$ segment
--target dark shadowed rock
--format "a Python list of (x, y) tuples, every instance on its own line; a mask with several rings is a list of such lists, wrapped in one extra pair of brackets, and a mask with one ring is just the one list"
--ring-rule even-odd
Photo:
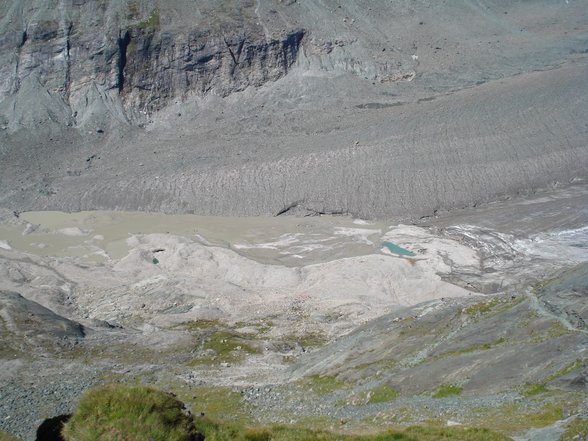
[(63, 426), (71, 417), (71, 415), (60, 415), (58, 416), (46, 419), (42, 424), (38, 427), (36, 437), (36, 441), (65, 441), (61, 433)]
[(82, 325), (61, 316), (35, 302), (28, 300), (16, 292), (4, 291), (0, 291), (0, 315), (7, 330), (19, 336), (50, 338), (80, 338), (84, 337), (84, 329)]

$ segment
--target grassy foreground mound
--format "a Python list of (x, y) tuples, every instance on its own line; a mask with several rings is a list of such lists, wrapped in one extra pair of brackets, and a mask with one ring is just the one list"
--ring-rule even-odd
[(194, 427), (192, 418), (183, 411), (184, 405), (172, 395), (147, 387), (110, 385), (91, 390), (82, 397), (72, 418), (64, 425), (63, 436), (68, 441), (190, 441), (200, 439)]
[(399, 431), (388, 431), (376, 434), (364, 435), (343, 434), (324, 431), (316, 431), (294, 426), (281, 426), (252, 428), (212, 421), (207, 418), (200, 418), (194, 423), (191, 416), (185, 413), (183, 404), (172, 395), (142, 386), (132, 386), (110, 385), (91, 390), (82, 397), (76, 411), (70, 420), (64, 425), (63, 436), (68, 441), (194, 441), (198, 440), (215, 441), (437, 441), (445, 440), (468, 441), (505, 441), (510, 439), (485, 429), (452, 427), (412, 427)]

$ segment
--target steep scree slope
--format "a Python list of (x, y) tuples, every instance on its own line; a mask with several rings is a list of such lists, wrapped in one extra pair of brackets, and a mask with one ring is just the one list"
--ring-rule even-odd
[(0, 26), (0, 203), (13, 209), (84, 209), (107, 208), (240, 215), (291, 213), (350, 213), (367, 217), (410, 217), (428, 215), (439, 209), (459, 207), (530, 189), (585, 179), (587, 167), (587, 3), (583, 0), (560, 2), (453, 1), (417, 2), (255, 1), (74, 1), (2, 0)]

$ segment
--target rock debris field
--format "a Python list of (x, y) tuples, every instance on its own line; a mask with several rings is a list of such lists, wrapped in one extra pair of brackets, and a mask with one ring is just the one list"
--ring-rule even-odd
[(195, 414), (247, 425), (289, 424), (348, 433), (364, 433), (421, 423), (489, 427), (517, 440), (557, 441), (568, 428), (586, 426), (588, 239), (588, 6), (587, 0), (338, 1), (334, 0), (170, 1), (0, 0), (0, 429), (31, 441), (44, 420), (69, 415), (83, 391), (104, 383), (147, 384), (175, 393)]

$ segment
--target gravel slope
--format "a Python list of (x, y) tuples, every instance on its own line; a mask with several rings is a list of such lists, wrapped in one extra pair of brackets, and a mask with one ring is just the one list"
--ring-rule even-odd
[[(67, 32), (47, 9), (13, 8), (2, 24), (7, 36), (3, 55), (7, 66), (20, 62), (17, 77), (10, 73), (0, 107), (6, 123), (0, 132), (1, 204), (12, 209), (117, 209), (233, 215), (273, 215), (281, 213), (348, 213), (367, 218), (416, 218), (440, 210), (469, 206), (510, 194), (586, 179), (588, 131), (586, 1), (477, 2), (353, 2), (342, 5), (332, 2), (255, 3), (234, 17), (228, 3), (218, 3), (217, 17), (195, 38), (188, 24), (190, 16), (205, 27), (206, 17), (216, 13), (201, 5), (192, 9), (179, 0), (160, 12), (160, 24), (149, 32), (142, 27), (141, 14), (149, 18), (151, 2), (142, 2), (135, 20), (115, 22), (123, 3), (112, 1), (103, 13), (82, 8), (62, 11), (72, 24), (71, 51), (65, 54)], [(127, 86), (116, 89), (118, 26), (131, 32), (129, 47), (146, 47), (142, 52), (129, 52), (123, 72)], [(181, 80), (195, 70), (220, 85), (186, 90)], [(28, 38), (15, 56), (10, 37), (27, 18), (32, 20)], [(300, 28), (304, 34), (296, 49), (277, 50), (273, 42)], [(81, 69), (68, 69), (40, 50), (46, 43)], [(239, 31), (246, 37), (242, 49), (246, 62), (227, 68), (235, 54)], [(111, 58), (91, 57), (83, 47), (95, 43)], [(90, 19), (113, 21), (105, 36), (97, 40), (101, 28)], [(69, 95), (56, 86), (69, 71)], [(232, 32), (224, 44), (218, 33), (225, 27)], [(194, 58), (208, 62), (181, 64)], [(100, 90), (90, 97), (87, 87)], [(282, 52), (293, 58), (284, 64)]]

